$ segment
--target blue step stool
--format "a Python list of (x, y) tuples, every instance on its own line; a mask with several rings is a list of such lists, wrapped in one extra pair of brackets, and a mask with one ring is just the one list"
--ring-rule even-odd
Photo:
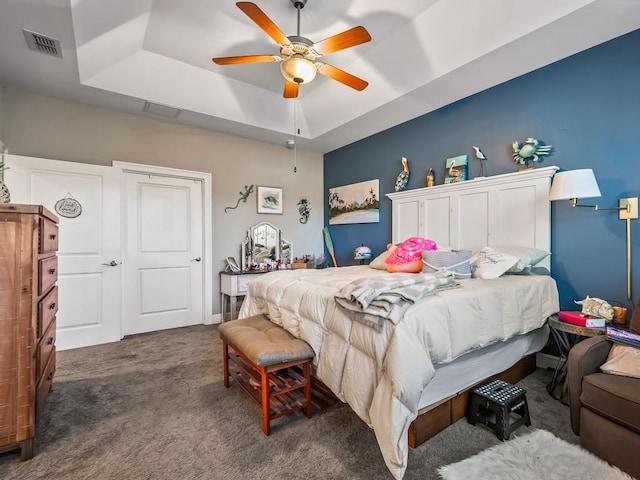
[(502, 441), (508, 440), (511, 433), (523, 424), (529, 426), (531, 425), (529, 411), (526, 396), (526, 390), (500, 380), (496, 380), (488, 384), (473, 390), (470, 406), (467, 417), (467, 422), (473, 425), (480, 423), (489, 427), (495, 432), (498, 439)]

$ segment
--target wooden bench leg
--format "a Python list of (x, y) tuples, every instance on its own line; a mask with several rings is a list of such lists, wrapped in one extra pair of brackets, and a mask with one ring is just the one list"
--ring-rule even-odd
[(312, 416), (311, 386), (311, 361), (309, 360), (303, 364), (303, 375), (307, 382), (304, 388), (304, 395), (306, 399), (306, 406), (304, 410), (304, 413), (307, 418), (311, 418)]
[(268, 436), (270, 435), (270, 419), (269, 404), (270, 396), (269, 381), (269, 377), (267, 372), (265, 368), (259, 368), (261, 376), (261, 391), (262, 423), (262, 429), (265, 435)]
[(228, 389), (230, 385), (229, 378), (229, 347), (227, 342), (223, 340), (223, 354), (224, 386)]

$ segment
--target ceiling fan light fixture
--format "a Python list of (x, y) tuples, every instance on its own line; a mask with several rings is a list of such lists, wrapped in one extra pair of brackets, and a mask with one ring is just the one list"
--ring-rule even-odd
[(299, 55), (294, 55), (289, 58), (282, 61), (280, 65), (281, 71), (284, 77), (287, 81), (301, 85), (309, 83), (315, 78), (317, 71), (315, 64), (311, 61)]

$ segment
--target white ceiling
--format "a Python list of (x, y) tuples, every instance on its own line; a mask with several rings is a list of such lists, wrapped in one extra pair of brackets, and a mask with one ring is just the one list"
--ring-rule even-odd
[[(310, 0), (301, 13), (301, 34), (316, 42), (360, 24), (367, 28), (373, 41), (326, 56), (323, 60), (370, 82), (362, 93), (320, 75), (309, 85), (301, 86), (298, 100), (283, 99), (283, 79), (276, 63), (217, 66), (211, 57), (278, 53), (278, 45), (229, 0), (0, 0), (0, 84), (37, 93), (143, 115), (145, 100), (182, 109), (176, 122), (284, 145), (294, 134), (294, 111), (300, 134), (297, 140), (299, 148), (325, 153), (613, 38), (640, 28), (640, 0)], [(287, 35), (296, 35), (296, 11), (289, 0), (255, 0), (259, 7)], [(61, 40), (63, 59), (28, 50), (22, 28)]]

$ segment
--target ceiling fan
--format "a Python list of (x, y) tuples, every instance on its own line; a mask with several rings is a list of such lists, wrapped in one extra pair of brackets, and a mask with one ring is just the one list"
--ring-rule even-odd
[(284, 98), (294, 98), (298, 96), (299, 85), (306, 84), (312, 81), (318, 73), (333, 79), (359, 91), (363, 90), (368, 86), (367, 82), (338, 68), (324, 62), (316, 61), (317, 58), (370, 41), (371, 37), (367, 30), (360, 25), (316, 43), (300, 35), (300, 11), (306, 4), (308, 0), (290, 0), (297, 11), (297, 35), (286, 36), (266, 15), (258, 6), (250, 2), (236, 2), (237, 6), (278, 44), (280, 48), (280, 55), (257, 55), (222, 57), (212, 59), (217, 65), (226, 65), (250, 63), (280, 62), (281, 71), (285, 79)]

